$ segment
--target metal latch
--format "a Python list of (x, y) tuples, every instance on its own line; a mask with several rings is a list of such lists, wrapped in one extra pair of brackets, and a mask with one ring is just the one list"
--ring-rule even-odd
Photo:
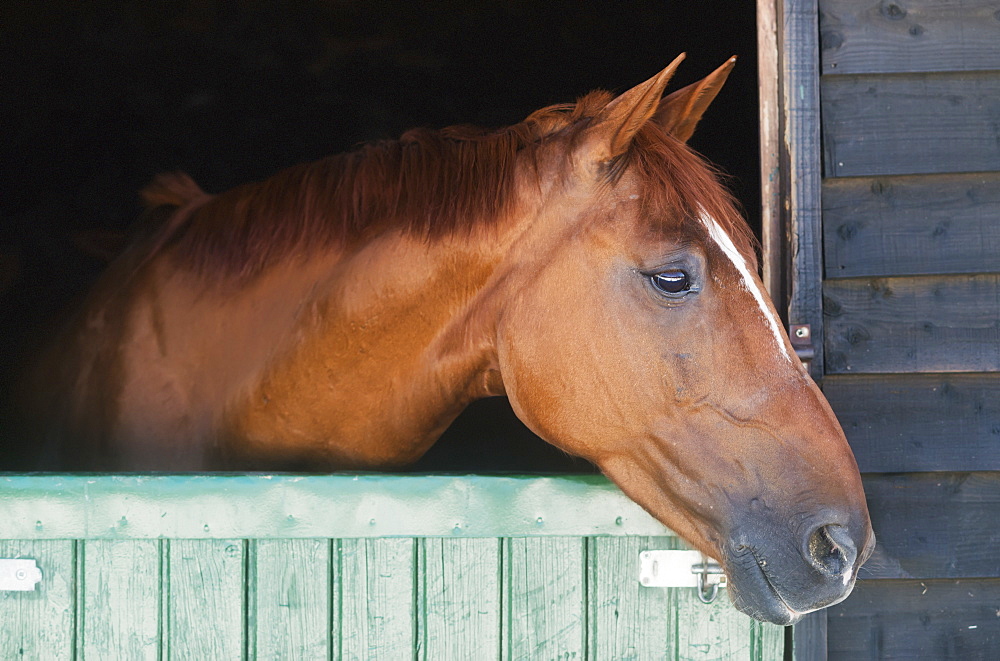
[(33, 591), (35, 587), (42, 579), (42, 574), (34, 559), (0, 559), (0, 591)]
[(726, 576), (720, 565), (697, 550), (653, 550), (640, 553), (640, 583), (646, 587), (697, 587), (697, 596), (703, 603), (712, 603), (718, 595), (719, 588), (726, 586)]

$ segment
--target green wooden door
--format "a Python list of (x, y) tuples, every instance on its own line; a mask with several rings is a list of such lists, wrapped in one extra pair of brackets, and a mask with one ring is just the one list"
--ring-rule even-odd
[(51, 659), (596, 659), (782, 659), (783, 628), (757, 623), (733, 610), (725, 595), (711, 605), (700, 604), (692, 589), (644, 588), (638, 582), (639, 555), (643, 550), (683, 548), (681, 542), (602, 478), (311, 476), (22, 476), (0, 478), (0, 558), (35, 558), (44, 576), (35, 592), (0, 592), (0, 658)]

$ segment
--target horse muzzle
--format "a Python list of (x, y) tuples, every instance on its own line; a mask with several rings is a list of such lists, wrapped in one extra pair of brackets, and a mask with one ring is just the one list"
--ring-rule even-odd
[(737, 609), (756, 619), (781, 625), (794, 624), (805, 614), (840, 602), (848, 597), (852, 590), (860, 567), (874, 551), (875, 540), (866, 516), (857, 518), (853, 525), (838, 517), (832, 517), (839, 522), (824, 522), (820, 516), (820, 521), (804, 527), (802, 534), (794, 536), (794, 541), (775, 543), (781, 538), (762, 530), (752, 535), (736, 535), (723, 554), (731, 600)]

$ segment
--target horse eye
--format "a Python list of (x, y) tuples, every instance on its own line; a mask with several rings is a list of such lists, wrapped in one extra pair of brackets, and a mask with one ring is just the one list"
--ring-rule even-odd
[(684, 271), (677, 269), (673, 269), (651, 275), (650, 279), (654, 287), (662, 293), (670, 295), (676, 295), (688, 292), (691, 288), (691, 283), (689, 275)]

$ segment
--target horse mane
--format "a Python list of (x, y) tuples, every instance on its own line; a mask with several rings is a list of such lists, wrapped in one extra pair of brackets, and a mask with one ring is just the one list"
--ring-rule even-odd
[[(155, 242), (155, 251), (170, 243), (181, 265), (207, 277), (250, 278), (278, 260), (317, 249), (356, 244), (386, 230), (398, 229), (430, 239), (497, 223), (514, 202), (515, 167), (523, 154), (531, 164), (535, 151), (558, 132), (580, 130), (613, 97), (599, 90), (582, 98), (575, 104), (554, 105), (535, 112), (519, 124), (492, 131), (467, 126), (411, 130), (397, 140), (373, 142), (356, 150), (288, 168), (263, 181), (243, 185), (215, 196), (207, 196), (184, 174), (162, 175), (142, 193), (148, 206), (169, 205), (177, 208)], [(689, 217), (709, 213), (729, 232), (739, 249), (755, 264), (754, 240), (728, 192), (719, 184), (718, 175), (701, 157), (649, 121), (625, 154), (608, 164), (606, 178), (611, 185), (630, 168), (639, 174), (644, 202), (658, 218), (675, 217), (679, 208)], [(535, 167), (534, 174), (540, 180), (543, 174)]]

